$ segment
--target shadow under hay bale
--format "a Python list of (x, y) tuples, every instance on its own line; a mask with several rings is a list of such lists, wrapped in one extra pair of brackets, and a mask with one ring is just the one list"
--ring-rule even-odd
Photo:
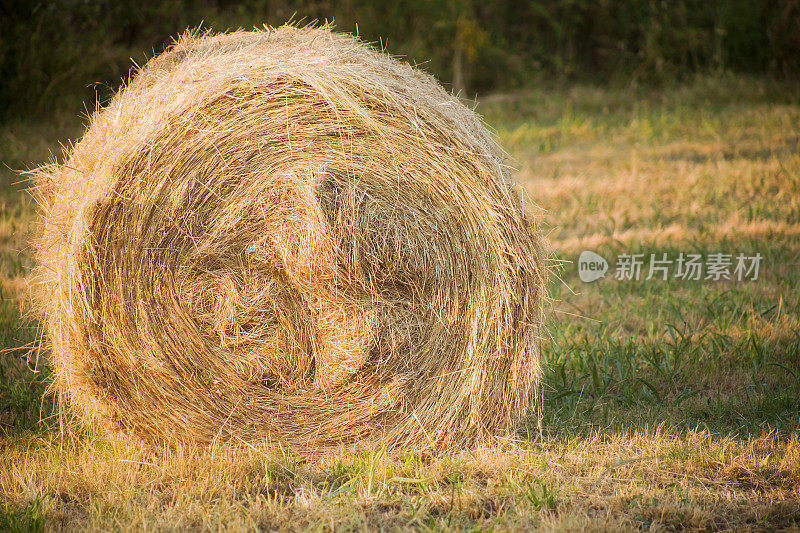
[(530, 390), (540, 378), (538, 339), (541, 333), (545, 269), (538, 230), (511, 186), (501, 152), (475, 115), (442, 89), (434, 79), (349, 37), (323, 29), (284, 27), (276, 30), (182, 37), (170, 50), (151, 60), (92, 122), (64, 165), (40, 175), (39, 186), (46, 221), (38, 249), (42, 306), (55, 374), (55, 389), (74, 411), (117, 434), (154, 442), (282, 444), (307, 449), (357, 443), (428, 449), (472, 444), (510, 429), (526, 408)]

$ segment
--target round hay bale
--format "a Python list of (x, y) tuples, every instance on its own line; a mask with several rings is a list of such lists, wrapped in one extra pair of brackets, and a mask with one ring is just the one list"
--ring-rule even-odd
[(94, 114), (83, 139), (68, 153), (66, 163), (42, 175), (39, 183), (45, 213), (44, 232), (38, 247), (45, 325), (52, 352), (56, 390), (73, 410), (116, 434), (153, 442), (281, 444), (306, 449), (357, 443), (424, 449), (469, 445), (510, 429), (523, 412), (540, 374), (538, 339), (541, 332), (545, 269), (536, 222), (525, 212), (503, 164), (503, 155), (477, 117), (427, 75), (354, 39), (323, 28), (285, 28), (214, 35), (186, 34), (172, 48), (148, 62), (105, 108)]

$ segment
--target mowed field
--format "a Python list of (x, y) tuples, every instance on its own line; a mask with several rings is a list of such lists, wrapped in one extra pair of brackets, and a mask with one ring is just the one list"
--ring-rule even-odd
[[(551, 251), (552, 278), (548, 336), (542, 340), (546, 374), (537, 400), (515, 434), (483, 449), (428, 455), (416, 453), (389, 454), (382, 450), (346, 450), (324, 457), (302, 457), (289, 450), (267, 452), (256, 449), (155, 450), (110, 440), (93, 427), (62, 434), (46, 386), (48, 373), (45, 353), (34, 349), (39, 329), (30, 315), (27, 279), (34, 264), (29, 240), (37, 231), (36, 207), (18, 170), (42, 164), (61, 142), (80, 137), (81, 121), (67, 112), (48, 120), (0, 125), (0, 501), (0, 530), (251, 530), (255, 529), (442, 530), (602, 529), (611, 530), (755, 530), (800, 528), (800, 106), (800, 88), (772, 82), (728, 77), (704, 78), (661, 90), (589, 88), (535, 89), (488, 97), (477, 107), (510, 155), (530, 210), (540, 217)], [(732, 279), (678, 277), (680, 255), (698, 254), (705, 270), (715, 260)], [(594, 251), (610, 263), (605, 278), (586, 284), (579, 278), (577, 260), (582, 250)], [(624, 255), (644, 254), (640, 279), (614, 279)], [(738, 281), (735, 269), (738, 255), (761, 258), (757, 280), (752, 272)], [(647, 280), (651, 253), (667, 268)]]

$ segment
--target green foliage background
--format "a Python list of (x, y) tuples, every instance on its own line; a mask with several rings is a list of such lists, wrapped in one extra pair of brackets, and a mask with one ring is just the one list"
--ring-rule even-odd
[(421, 63), (442, 81), (469, 96), (496, 90), (506, 90), (538, 81), (568, 81), (662, 83), (699, 72), (724, 70), (787, 78), (800, 77), (800, 2), (796, 0), (501, 0), (490, 2), (474, 0), (402, 0), (384, 3), (367, 0), (177, 0), (163, 3), (144, 0), (0, 0), (0, 120), (43, 113), (62, 104), (76, 105), (105, 100), (128, 74), (134, 60), (138, 65), (167, 46), (172, 38), (187, 28), (204, 27), (220, 30), (282, 24), (291, 18), (303, 22), (334, 20), (338, 29), (356, 33), (413, 62)]

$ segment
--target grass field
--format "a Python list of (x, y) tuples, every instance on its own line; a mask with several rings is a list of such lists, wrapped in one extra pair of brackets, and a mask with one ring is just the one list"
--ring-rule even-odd
[[(60, 142), (80, 136), (80, 121), (58, 114), (53, 120), (0, 126), (0, 415), (0, 529), (149, 530), (351, 529), (492, 530), (527, 529), (763, 530), (800, 528), (800, 150), (800, 91), (795, 86), (738, 78), (703, 79), (662, 90), (573, 88), (525, 91), (487, 98), (478, 108), (514, 159), (530, 209), (542, 216), (553, 253), (552, 305), (539, 429), (536, 405), (515, 435), (490, 448), (430, 456), (411, 453), (388, 457), (382, 450), (348, 451), (325, 457), (300, 457), (288, 450), (267, 454), (260, 450), (151, 450), (109, 440), (92, 428), (64, 438), (44, 390), (47, 379), (45, 355), (27, 351), (38, 335), (35, 322), (27, 319), (26, 278), (33, 264), (29, 240), (36, 230), (35, 206), (13, 170), (40, 164)], [(681, 254), (700, 254), (706, 264), (713, 253), (762, 257), (757, 280), (681, 280), (672, 264), (668, 279), (646, 279), (650, 254), (674, 260)], [(609, 260), (607, 277), (588, 284), (578, 278), (577, 257), (587, 249)], [(644, 254), (645, 263), (640, 280), (615, 280), (617, 259), (626, 254)]]

